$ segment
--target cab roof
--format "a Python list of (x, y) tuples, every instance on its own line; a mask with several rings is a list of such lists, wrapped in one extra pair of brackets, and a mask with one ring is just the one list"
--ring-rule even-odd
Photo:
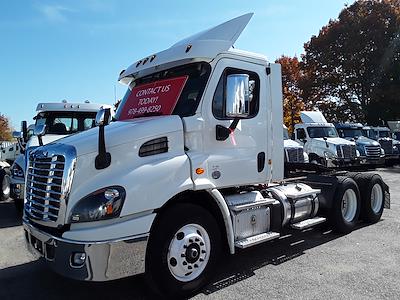
[(336, 123), (335, 126), (336, 128), (341, 129), (362, 129), (363, 127), (364, 126), (360, 123)]

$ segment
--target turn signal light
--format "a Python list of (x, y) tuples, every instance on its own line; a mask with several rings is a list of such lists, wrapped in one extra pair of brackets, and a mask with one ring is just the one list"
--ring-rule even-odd
[(204, 169), (202, 168), (197, 168), (196, 170), (196, 174), (200, 175), (204, 173)]

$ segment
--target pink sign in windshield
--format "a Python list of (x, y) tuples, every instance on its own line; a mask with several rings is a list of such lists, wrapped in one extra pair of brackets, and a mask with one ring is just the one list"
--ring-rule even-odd
[(144, 84), (133, 88), (122, 109), (119, 120), (126, 120), (139, 117), (146, 115), (171, 115), (179, 98), (188, 77), (187, 75), (175, 78), (157, 81), (148, 84)]

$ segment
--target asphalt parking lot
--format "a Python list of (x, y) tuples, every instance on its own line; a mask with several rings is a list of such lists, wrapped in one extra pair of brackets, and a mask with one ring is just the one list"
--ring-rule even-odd
[[(234, 256), (225, 256), (221, 258), (221, 264), (212, 281), (206, 288), (194, 297), (194, 299), (323, 299), (400, 299), (400, 167), (377, 170), (390, 188), (392, 203), (391, 210), (385, 210), (381, 221), (376, 224), (368, 226), (360, 224), (356, 230), (347, 235), (339, 235), (331, 232), (330, 227), (322, 226), (300, 232), (288, 231), (278, 240), (239, 252)], [(20, 217), (16, 214), (12, 200), (0, 203), (0, 299), (34, 299), (38, 298), (49, 299), (148, 299), (151, 294), (146, 285), (142, 275), (111, 282), (101, 283), (79, 282), (63, 278), (49, 271), (41, 261), (37, 261), (25, 250)]]

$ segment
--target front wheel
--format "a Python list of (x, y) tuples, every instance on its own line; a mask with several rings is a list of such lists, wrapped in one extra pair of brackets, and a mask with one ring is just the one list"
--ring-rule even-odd
[(336, 192), (330, 219), (333, 224), (335, 231), (346, 234), (352, 231), (356, 225), (360, 212), (360, 193), (358, 187), (356, 183), (353, 179), (349, 178), (345, 178), (338, 186)]
[(8, 173), (5, 169), (1, 169), (0, 172), (0, 181), (1, 185), (0, 196), (0, 200), (4, 200), (2, 201), (9, 199), (10, 195), (10, 180), (9, 171)]
[(217, 224), (213, 216), (206, 210), (199, 206), (191, 204), (178, 204), (163, 213), (158, 220), (151, 232), (146, 258), (146, 272), (147, 278), (151, 286), (155, 288), (157, 292), (169, 296), (187, 296), (199, 289), (206, 283), (216, 264), (221, 246), (221, 235)]

